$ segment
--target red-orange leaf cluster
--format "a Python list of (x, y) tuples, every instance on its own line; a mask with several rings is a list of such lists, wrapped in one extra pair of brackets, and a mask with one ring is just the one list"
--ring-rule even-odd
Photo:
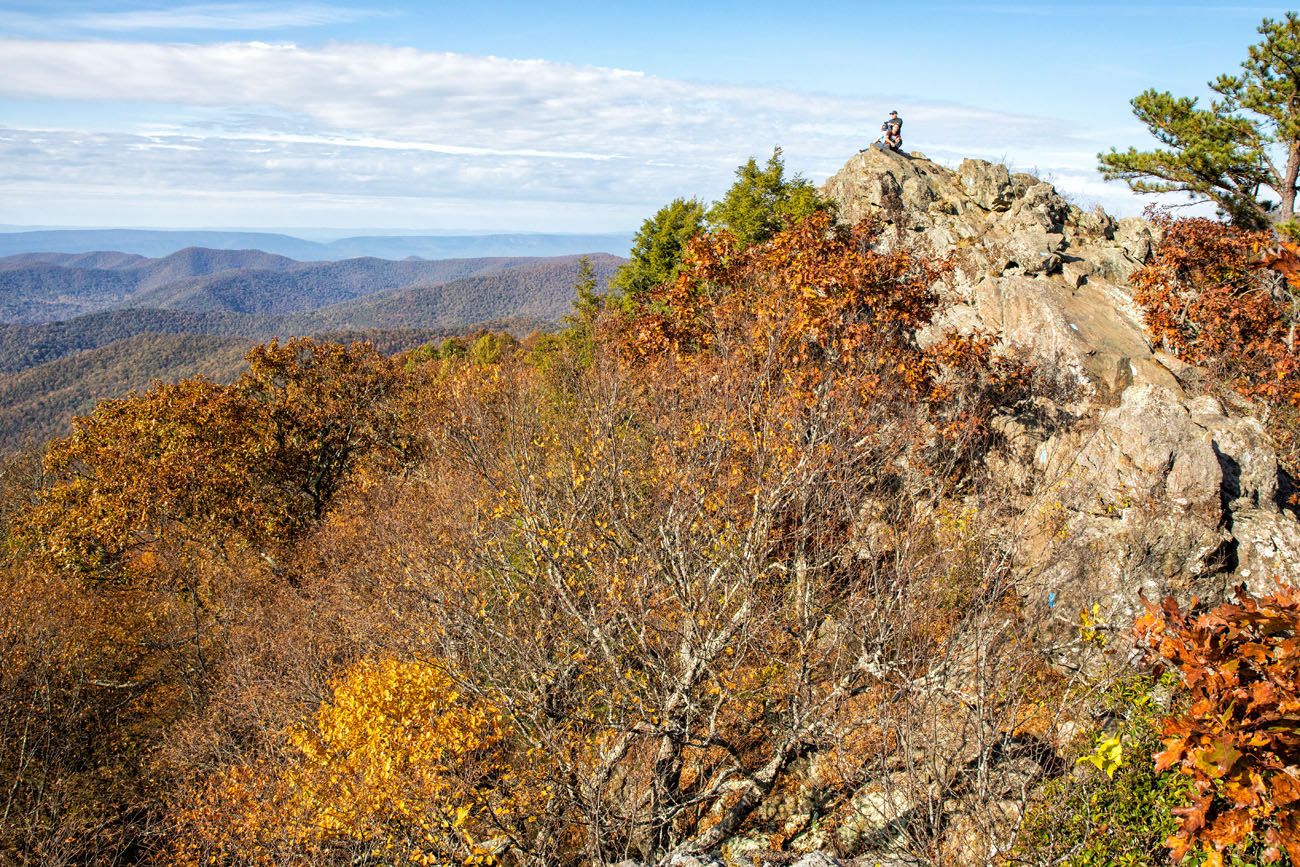
[(1300, 356), (1295, 343), (1300, 314), (1297, 308), (1297, 278), (1300, 274), (1300, 252), (1266, 232), (1248, 232), (1205, 218), (1175, 220), (1158, 216), (1155, 223), (1164, 235), (1151, 261), (1131, 277), (1136, 302), (1144, 309), (1146, 325), (1159, 344), (1187, 362), (1212, 371), (1244, 395), (1281, 409), (1283, 417), (1271, 426), (1292, 468), (1300, 459), (1300, 444), (1296, 440), (1294, 416), (1300, 409)]
[(1191, 805), (1179, 811), (1180, 828), (1167, 842), (1176, 862), (1197, 845), (1204, 847), (1209, 865), (1222, 865), (1223, 851), (1241, 843), (1253, 834), (1263, 838), (1265, 863), (1279, 862), (1284, 852), (1295, 863), (1300, 863), (1300, 599), (1291, 587), (1257, 600), (1242, 587), (1237, 589), (1238, 603), (1225, 603), (1207, 611), (1183, 610), (1169, 598), (1159, 608), (1147, 602), (1148, 612), (1137, 623), (1138, 632), (1154, 655), (1175, 665), (1189, 694), (1186, 709), (1164, 720), (1163, 750), (1156, 755), (1157, 771), (1174, 768), (1194, 780), (1196, 797)]

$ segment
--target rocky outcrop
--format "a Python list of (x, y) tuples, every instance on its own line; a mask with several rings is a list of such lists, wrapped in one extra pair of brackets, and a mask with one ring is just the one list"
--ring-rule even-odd
[(877, 217), (893, 229), (883, 234), (881, 244), (918, 243), (937, 256), (952, 256), (954, 266), (943, 287), (952, 304), (921, 338), (931, 341), (947, 330), (987, 332), (1063, 380), (1071, 394), (1044, 408), (1056, 424), (1011, 417), (1001, 420), (1008, 447), (994, 457), (997, 473), (1015, 492), (1022, 521), (1011, 529), (1027, 599), (1043, 599), (1045, 628), (1077, 629), (1077, 612), (1094, 604), (1118, 627), (1131, 622), (1140, 594), (1216, 597), (1241, 580), (1262, 591), (1278, 580), (1300, 581), (1300, 525), (1282, 505), (1278, 460), (1263, 427), (1245, 402), (1229, 407), (1185, 384), (1187, 367), (1152, 347), (1128, 286), (1128, 277), (1149, 258), (1157, 238), (1143, 219), (1116, 220), (1099, 209), (1086, 211), (1071, 205), (1048, 183), (988, 162), (968, 159), (952, 170), (915, 153), (908, 155), (871, 148), (851, 159), (821, 190), (838, 204), (843, 221)]
[[(1291, 489), (1256, 408), (1237, 396), (1204, 394), (1196, 371), (1151, 346), (1127, 280), (1151, 255), (1157, 239), (1148, 223), (1076, 208), (1040, 179), (975, 159), (950, 170), (923, 157), (872, 149), (854, 157), (822, 187), (848, 223), (871, 217), (887, 224), (877, 244), (920, 249), (953, 262), (941, 288), (949, 304), (920, 337), (933, 342), (950, 330), (994, 334), (1005, 350), (1027, 358), (1059, 386), (994, 420), (1002, 444), (988, 456), (995, 491), (946, 510), (871, 500), (858, 511), (860, 557), (892, 558), (900, 515), (927, 522), (969, 507), (994, 510), (1020, 602), (1014, 619), (993, 611), (987, 632), (1007, 629), (1014, 645), (1031, 629), (1032, 663), (1089, 678), (1106, 659), (1123, 659), (1142, 597), (1221, 598), (1238, 582), (1265, 592), (1281, 581), (1300, 583), (1300, 523), (1285, 502)], [(1040, 721), (1042, 727), (1004, 738), (977, 712), (988, 648), (963, 647), (927, 668), (894, 697), (928, 723), (904, 752), (923, 760), (884, 763), (858, 778), (830, 821), (816, 798), (816, 766), (762, 815), (764, 828), (781, 829), (784, 852), (769, 852), (770, 837), (757, 832), (728, 840), (717, 854), (727, 865), (984, 864), (1006, 850), (1036, 787), (1071, 770), (1061, 754), (1083, 724), (1067, 715)], [(894, 734), (900, 744), (912, 737), (906, 724)], [(941, 845), (923, 834), (942, 827)], [(1087, 612), (1089, 638), (1080, 628), (1080, 612)]]
[(958, 302), (938, 328), (981, 329), (1001, 335), (1006, 343), (1071, 373), (1088, 392), (1115, 395), (1131, 384), (1154, 383), (1178, 391), (1178, 382), (1147, 342), (1139, 315), (1125, 287), (1127, 278), (1150, 254), (1153, 237), (1149, 226), (1141, 219), (1117, 221), (1101, 211), (1086, 212), (1072, 206), (1050, 185), (1024, 173), (1010, 173), (1004, 166), (968, 159), (953, 171), (916, 154), (904, 155), (872, 148), (854, 157), (823, 185), (822, 192), (838, 203), (842, 219), (852, 223), (870, 216), (883, 219), (912, 242), (920, 240), (937, 256), (952, 256), (954, 268), (946, 284)]

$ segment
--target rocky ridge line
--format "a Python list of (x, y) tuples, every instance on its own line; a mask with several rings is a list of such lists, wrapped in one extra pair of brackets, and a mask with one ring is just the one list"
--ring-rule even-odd
[(1138, 611), (1138, 595), (1217, 598), (1242, 581), (1263, 592), (1279, 579), (1300, 582), (1300, 525), (1281, 494), (1291, 485), (1254, 410), (1246, 401), (1224, 401), (1195, 392), (1195, 370), (1151, 345), (1128, 285), (1128, 277), (1150, 257), (1157, 238), (1150, 223), (1140, 218), (1117, 220), (1098, 208), (1088, 212), (1070, 204), (1048, 183), (990, 162), (968, 159), (952, 170), (915, 153), (906, 156), (872, 148), (855, 156), (821, 187), (847, 223), (877, 215), (900, 233), (919, 237), (938, 255), (952, 254), (955, 266), (943, 289), (954, 304), (930, 330), (984, 331), (1076, 383), (1076, 396), (1044, 410), (1068, 423), (1049, 427), (1029, 418), (1002, 419), (1011, 453), (996, 455), (998, 474), (1018, 490), (1021, 499), (1018, 554), (1026, 593), (1056, 600), (1049, 620), (1058, 631), (1076, 627), (1076, 612), (1099, 601), (1110, 622), (1124, 628)]

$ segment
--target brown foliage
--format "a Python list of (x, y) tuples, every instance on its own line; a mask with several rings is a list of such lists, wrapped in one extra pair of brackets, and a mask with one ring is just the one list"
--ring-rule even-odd
[(1275, 594), (1256, 599), (1241, 587), (1237, 592), (1238, 601), (1203, 611), (1183, 610), (1170, 598), (1159, 609), (1150, 603), (1136, 626), (1154, 656), (1176, 666), (1188, 694), (1185, 709), (1163, 721), (1163, 750), (1156, 755), (1156, 770), (1174, 768), (1194, 780), (1196, 796), (1192, 805), (1179, 811), (1179, 831), (1168, 842), (1175, 861), (1200, 844), (1205, 849), (1208, 863), (1222, 865), (1222, 853), (1254, 834), (1265, 840), (1264, 862), (1273, 864), (1286, 854), (1294, 864), (1300, 861), (1300, 600), (1292, 588), (1282, 588)]
[(1024, 364), (994, 355), (990, 336), (933, 335), (927, 344), (918, 339), (940, 305), (933, 286), (947, 265), (918, 257), (901, 247), (884, 254), (873, 249), (881, 227), (867, 222), (851, 229), (835, 223), (831, 215), (819, 213), (789, 227), (765, 244), (740, 248), (726, 231), (694, 238), (687, 261), (675, 282), (651, 293), (637, 312), (616, 325), (624, 351), (641, 364), (668, 364), (688, 370), (768, 372), (789, 402), (787, 409), (792, 416), (838, 392), (873, 410), (889, 405), (894, 421), (918, 411), (927, 417), (924, 431), (916, 430), (917, 443), (927, 443), (930, 459), (948, 460), (954, 470), (991, 443), (987, 423), (995, 409), (1010, 410), (1028, 395), (1033, 372)]
[[(394, 363), (366, 349), (297, 341), (255, 350), (249, 373), (229, 388), (196, 379), (103, 405), (46, 455), (47, 485), (26, 514), (22, 553), (49, 557), (52, 575), (78, 587), (104, 629), (133, 629), (120, 676), (140, 685), (141, 747), (128, 764), (152, 782), (140, 799), (162, 861), (358, 863), (399, 859), (573, 864), (713, 849), (738, 833), (763, 833), (779, 847), (806, 833), (815, 813), (833, 830), (860, 820), (851, 799), (868, 780), (887, 780), (914, 805), (900, 826), (914, 852), (938, 859), (953, 804), (1004, 796), (994, 769), (1044, 733), (1055, 688), (1020, 630), (1022, 613), (994, 533), (999, 505), (980, 499), (995, 415), (1031, 396), (1031, 370), (995, 355), (990, 338), (923, 334), (940, 302), (929, 288), (940, 267), (905, 253), (875, 253), (872, 229), (846, 230), (817, 215), (743, 251), (725, 233), (700, 239), (678, 282), (654, 292), (634, 313), (587, 311), (578, 326), (523, 353), (493, 334)], [(793, 798), (817, 804), (803, 819), (778, 813)]]
[(219, 545), (236, 540), (269, 554), (319, 518), (350, 473), (365, 459), (397, 459), (410, 445), (399, 435), (403, 373), (366, 344), (347, 346), (296, 339), (283, 344), (273, 341), (248, 353), (249, 370), (229, 387), (200, 378), (158, 385), (143, 394), (100, 403), (92, 415), (75, 420), (73, 434), (50, 444), (44, 461), (48, 486), (29, 519), (38, 543), (60, 565), (99, 577), (120, 577), (124, 571), (152, 572), (158, 543)]
[(1297, 272), (1297, 250), (1266, 232), (1250, 232), (1204, 218), (1176, 220), (1158, 216), (1155, 221), (1164, 235), (1151, 261), (1131, 276), (1135, 300), (1143, 309), (1148, 329), (1161, 345), (1189, 363), (1204, 367), (1245, 396), (1261, 400), (1273, 409), (1270, 428), (1282, 451), (1284, 462), (1293, 474), (1300, 470), (1300, 442), (1296, 439), (1300, 412), (1300, 352), (1296, 345), (1296, 330), (1300, 322), (1295, 279)]
[[(270, 631), (262, 606), (284, 605), (274, 585), (283, 581), (295, 542), (319, 519), (344, 485), (358, 486), (369, 474), (398, 471), (412, 444), (401, 436), (408, 376), (370, 348), (296, 340), (262, 347), (249, 354), (250, 370), (234, 385), (222, 386), (200, 379), (158, 385), (144, 394), (102, 403), (91, 416), (79, 420), (72, 436), (50, 444), (36, 490), (11, 483), (7, 468), (3, 504), (7, 549), (0, 573), (6, 606), (0, 621), (0, 726), (4, 726), (0, 762), (8, 786), (1, 844), (48, 863), (109, 859), (146, 845), (164, 786), (189, 772), (163, 773), (157, 763), (159, 746), (203, 711), (234, 657), (229, 641), (255, 623)], [(190, 753), (195, 757), (214, 753), (206, 746)], [(247, 714), (222, 725), (247, 724)]]
[(68, 576), (29, 563), (0, 566), (0, 708), (0, 861), (17, 864), (56, 865), (115, 862), (132, 848), (137, 829), (132, 826), (145, 799), (136, 753), (142, 740), (155, 736), (159, 721), (142, 702), (150, 673), (135, 633), (145, 625), (137, 596), (123, 592), (110, 601), (123, 607), (123, 615), (110, 621), (97, 608), (102, 601)]

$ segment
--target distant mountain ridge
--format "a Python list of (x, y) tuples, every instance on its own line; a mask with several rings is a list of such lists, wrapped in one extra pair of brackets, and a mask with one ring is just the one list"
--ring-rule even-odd
[[(84, 254), (27, 253), (0, 259), (0, 322), (34, 324), (70, 319), (110, 309), (121, 308), (284, 315), (315, 310), (388, 290), (428, 286), (479, 276), (481, 289), (489, 293), (512, 282), (504, 275), (521, 268), (520, 285), (547, 295), (541, 307), (550, 316), (563, 315), (552, 296), (557, 288), (566, 290), (570, 299), (572, 282), (562, 283), (577, 270), (578, 257), (496, 257), (432, 260), (413, 259), (397, 261), (371, 257), (331, 261), (303, 262), (257, 250), (219, 250), (189, 247), (158, 259), (103, 252)], [(590, 256), (599, 278), (607, 279), (622, 260), (600, 253)], [(498, 307), (486, 319), (517, 314)]]
[[(89, 411), (97, 400), (148, 386), (155, 379), (172, 380), (201, 373), (220, 380), (232, 379), (243, 366), (243, 354), (257, 342), (300, 335), (341, 341), (368, 340), (386, 354), (485, 327), (522, 335), (552, 326), (571, 310), (583, 256), (487, 256), (443, 259), (359, 257), (324, 258), (312, 244), (310, 262), (268, 250), (187, 247), (156, 257), (114, 250), (28, 250), (0, 259), (0, 453), (65, 431), (71, 416)], [(598, 284), (604, 287), (624, 260), (608, 253), (588, 253)]]
[(303, 261), (336, 260), (369, 256), (392, 259), (415, 257), (431, 259), (528, 256), (556, 256), (600, 252), (623, 256), (631, 248), (632, 233), (580, 234), (538, 233), (509, 233), (472, 235), (362, 236), (348, 237), (328, 242), (316, 242), (281, 233), (202, 230), (68, 229), (8, 232), (0, 232), (0, 255), (43, 253), (81, 254), (108, 250), (151, 257), (163, 257), (190, 247), (232, 250), (258, 250)]
[[(510, 267), (486, 268), (450, 281), (397, 287), (290, 316), (290, 325), (311, 334), (321, 330), (390, 328), (399, 323), (413, 328), (452, 328), (507, 316), (554, 323), (571, 311), (581, 257), (512, 260)], [(598, 286), (605, 287), (623, 260), (603, 254), (586, 257), (592, 265)]]
[(190, 334), (142, 334), (83, 353), (59, 358), (15, 373), (0, 374), (0, 452), (35, 444), (63, 432), (72, 416), (90, 412), (98, 400), (118, 396), (148, 386), (153, 380), (173, 380), (201, 374), (219, 381), (231, 381), (244, 366), (243, 357), (254, 342), (240, 337)]
[[(551, 326), (571, 309), (582, 256), (397, 261), (374, 258), (305, 262), (265, 252), (189, 248), (158, 259), (113, 252), (26, 254), (0, 259), (0, 320), (0, 365), (0, 453), (62, 432), (72, 415), (87, 412), (97, 400), (147, 386), (153, 379), (171, 380), (200, 373), (229, 380), (242, 368), (244, 352), (255, 343), (278, 337), (312, 335), (323, 339), (370, 340), (382, 351), (391, 352), (486, 327), (522, 335)], [(622, 260), (604, 253), (589, 256), (599, 284), (605, 285)]]

